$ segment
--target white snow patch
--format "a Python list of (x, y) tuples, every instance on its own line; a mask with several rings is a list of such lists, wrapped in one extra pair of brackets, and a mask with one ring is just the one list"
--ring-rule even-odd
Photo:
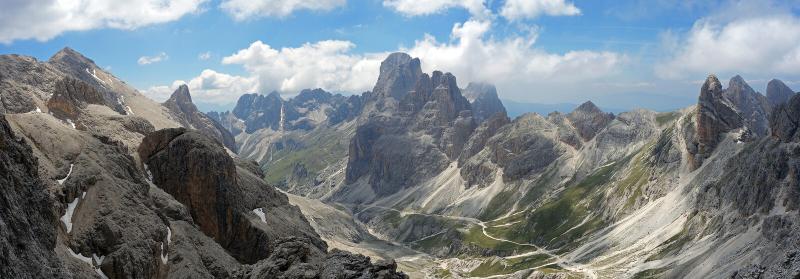
[(252, 210), (262, 221), (262, 222), (266, 223), (266, 217), (264, 212), (262, 208), (257, 208), (253, 210)]
[(76, 197), (73, 201), (68, 204), (68, 207), (64, 215), (60, 218), (61, 220), (64, 224), (67, 230), (67, 233), (70, 233), (73, 225), (72, 221), (72, 217), (77, 206), (82, 198), (86, 198), (85, 197), (86, 192), (83, 192), (82, 197)]
[(35, 112), (38, 113), (42, 113), (41, 109), (37, 106)]
[(149, 169), (148, 165), (146, 163), (144, 164), (143, 165), (144, 169), (146, 172), (148, 181), (151, 182), (152, 182), (153, 178), (153, 176)]
[(126, 112), (130, 115), (135, 115), (130, 106), (126, 106), (125, 108)]
[(167, 242), (168, 245), (171, 244), (171, 231), (170, 227), (166, 228), (168, 229)]
[(76, 126), (72, 120), (67, 118), (66, 120), (67, 124), (68, 124), (74, 129), (76, 129)]
[(96, 75), (96, 69), (92, 69), (91, 73), (88, 68), (85, 68), (85, 71), (98, 81), (105, 85), (106, 85), (106, 82), (100, 78)]
[(93, 253), (91, 258), (82, 255), (74, 252), (71, 248), (67, 247), (67, 249), (70, 255), (75, 258), (90, 265), (100, 277), (104, 279), (109, 279), (103, 272), (100, 268), (100, 266), (104, 260), (106, 256), (98, 256)]
[(88, 257), (84, 256), (80, 254), (75, 253), (70, 247), (67, 248), (70, 255), (77, 259), (90, 265), (92, 265), (92, 259)]
[(57, 180), (57, 182), (61, 185), (69, 178), (73, 170), (74, 164), (71, 164), (67, 175), (62, 179)]
[(161, 249), (161, 256), (160, 254), (161, 261), (163, 264), (167, 264), (168, 258), (167, 252), (166, 252), (164, 248), (164, 244), (162, 241), (160, 245)]

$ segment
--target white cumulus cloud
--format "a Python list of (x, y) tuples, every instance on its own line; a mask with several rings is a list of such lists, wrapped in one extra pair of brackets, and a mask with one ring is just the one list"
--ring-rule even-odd
[(800, 57), (800, 19), (791, 15), (762, 15), (764, 16), (741, 18), (726, 22), (717, 22), (713, 20), (701, 19), (685, 34), (665, 33), (663, 46), (667, 49), (668, 58), (654, 67), (658, 77), (673, 79), (702, 76), (708, 73), (731, 74), (752, 74), (772, 76), (783, 74), (797, 74)]
[(470, 20), (462, 24), (457, 24), (453, 27), (450, 42), (440, 42), (430, 35), (416, 42), (414, 47), (406, 50), (410, 55), (421, 58), (424, 71), (440, 70), (452, 72), (458, 79), (461, 86), (465, 86), (469, 81), (484, 81), (496, 84), (500, 91), (513, 96), (521, 96), (551, 92), (559, 92), (565, 94), (570, 91), (578, 90), (582, 81), (590, 81), (602, 79), (617, 74), (627, 59), (625, 55), (613, 52), (603, 51), (576, 50), (563, 53), (553, 53), (536, 47), (537, 29), (533, 28), (525, 35), (512, 36), (499, 40), (486, 36), (492, 25), (489, 21)]
[(140, 65), (147, 65), (160, 62), (168, 59), (169, 58), (167, 54), (165, 52), (161, 52), (156, 55), (152, 56), (141, 56), (136, 62)]
[(346, 0), (223, 0), (219, 6), (236, 20), (244, 20), (261, 17), (284, 17), (289, 15), (298, 10), (327, 11), (346, 5)]
[(462, 8), (467, 10), (474, 16), (482, 17), (492, 14), (486, 7), (485, 0), (431, 0), (427, 1), (409, 0), (384, 0), (383, 5), (407, 16), (419, 16), (439, 13), (452, 8)]
[[(574, 97), (585, 93), (585, 81), (594, 82), (615, 75), (626, 61), (626, 56), (615, 52), (581, 50), (553, 53), (535, 46), (538, 28), (529, 28), (528, 33), (496, 39), (488, 35), (492, 25), (491, 21), (474, 19), (454, 25), (449, 39), (442, 42), (429, 34), (414, 43), (414, 47), (398, 49), (421, 59), (424, 71), (441, 70), (455, 74), (461, 87), (472, 81), (486, 81), (494, 83), (505, 96), (522, 97), (553, 92), (563, 95), (572, 92)], [(247, 47), (223, 58), (222, 63), (228, 65), (241, 65), (248, 74), (244, 76), (234, 76), (207, 70), (188, 82), (196, 102), (212, 102), (233, 104), (242, 93), (256, 92), (264, 94), (276, 90), (283, 94), (291, 95), (308, 88), (322, 88), (329, 91), (359, 93), (372, 89), (378, 77), (380, 63), (390, 52), (360, 54), (351, 52), (356, 45), (348, 41), (326, 40), (293, 47), (275, 48), (261, 41), (255, 41)], [(175, 88), (174, 84), (170, 86), (154, 87), (147, 90), (149, 96), (158, 95)]]
[(0, 5), (0, 43), (10, 43), (16, 40), (34, 39), (40, 41), (47, 41), (65, 32), (72, 31), (82, 31), (101, 28), (134, 29), (149, 25), (174, 21), (188, 14), (201, 11), (201, 5), (208, 0), (74, 0), (70, 1), (52, 0), (30, 0), (28, 1), (3, 1)]
[(256, 92), (257, 86), (257, 79), (253, 77), (245, 77), (225, 74), (208, 69), (204, 69), (198, 76), (191, 79), (187, 82), (183, 80), (176, 80), (170, 85), (155, 86), (142, 90), (143, 94), (157, 101), (162, 102), (168, 99), (175, 90), (181, 85), (186, 84), (189, 88), (194, 102), (201, 104), (224, 104), (236, 102), (239, 96), (246, 93)]
[(530, 19), (538, 17), (542, 15), (557, 16), (569, 16), (580, 15), (581, 13), (580, 9), (573, 4), (564, 0), (506, 0), (500, 11), (501, 15), (509, 20)]
[(327, 40), (314, 43), (307, 43), (295, 48), (291, 47), (276, 49), (260, 41), (253, 42), (248, 48), (243, 49), (232, 55), (223, 58), (223, 64), (240, 64), (249, 72), (259, 79), (259, 92), (265, 93), (276, 90), (286, 93), (294, 93), (307, 88), (322, 88), (335, 91), (351, 91), (356, 92), (369, 89), (377, 79), (378, 68), (383, 54), (373, 54), (361, 55), (349, 53), (355, 45), (348, 41)]

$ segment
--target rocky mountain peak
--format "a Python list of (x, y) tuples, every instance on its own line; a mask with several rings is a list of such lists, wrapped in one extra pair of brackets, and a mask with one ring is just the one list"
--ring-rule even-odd
[(402, 53), (391, 53), (381, 64), (378, 80), (372, 92), (375, 96), (384, 97), (393, 97), (399, 100), (409, 91), (413, 89), (422, 73), (420, 60), (417, 58), (412, 58), (408, 54)]
[(724, 90), (724, 96), (732, 103), (734, 107), (742, 117), (748, 129), (755, 134), (762, 137), (768, 133), (768, 114), (770, 107), (768, 102), (765, 96), (757, 92), (740, 76), (736, 75), (729, 81), (728, 88)]
[(497, 90), (493, 84), (485, 83), (479, 83), (471, 82), (462, 92), (465, 98), (470, 102), (476, 122), (480, 123), (496, 114), (500, 113), (504, 115), (507, 115), (506, 109), (498, 97)]
[(184, 84), (178, 87), (167, 101), (163, 104), (175, 117), (184, 127), (190, 127), (198, 130), (202, 133), (217, 140), (226, 147), (235, 152), (236, 148), (235, 140), (229, 131), (218, 122), (207, 115), (199, 111), (193, 102), (188, 86)]
[(768, 82), (766, 92), (766, 97), (770, 105), (774, 108), (781, 104), (786, 102), (795, 95), (795, 92), (779, 79), (773, 79)]
[[(718, 142), (720, 134), (724, 133), (743, 126), (744, 121), (734, 105), (726, 98), (720, 82), (715, 75), (709, 75), (701, 89), (697, 107), (696, 130), (696, 136), (693, 144), (690, 144), (687, 148), (692, 157), (690, 163), (693, 169), (699, 167), (705, 159), (712, 153)], [(748, 87), (739, 76), (732, 78), (730, 83), (736, 91)]]
[(586, 141), (591, 140), (594, 136), (614, 119), (613, 113), (605, 113), (591, 101), (587, 101), (580, 105), (567, 115), (567, 117), (575, 128), (576, 128), (580, 136)]
[(67, 64), (87, 66), (96, 66), (93, 60), (90, 59), (73, 49), (68, 47), (65, 47), (59, 51), (49, 58), (49, 62), (59, 62)]
[(800, 134), (797, 129), (800, 129), (800, 95), (795, 94), (787, 101), (779, 104), (774, 109), (770, 119), (770, 124), (771, 132), (773, 137), (785, 142), (800, 141)]
[(190, 94), (188, 86), (186, 84), (182, 84), (173, 92), (171, 96), (168, 100), (167, 102), (174, 102), (184, 104), (193, 103), (192, 100), (191, 94)]
[(722, 95), (722, 86), (719, 80), (716, 75), (710, 74), (706, 79), (704, 83), (701, 88), (700, 97), (700, 101), (710, 101), (714, 99), (720, 98)]
[(588, 113), (602, 113), (602, 110), (598, 107), (591, 101), (586, 101), (574, 109), (573, 112)]
[(314, 89), (305, 89), (300, 92), (297, 96), (292, 99), (292, 101), (299, 104), (303, 104), (309, 102), (329, 102), (333, 95), (330, 93), (320, 88)]

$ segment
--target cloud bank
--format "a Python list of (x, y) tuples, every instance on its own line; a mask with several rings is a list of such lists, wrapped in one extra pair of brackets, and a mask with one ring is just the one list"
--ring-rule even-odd
[(0, 19), (0, 43), (10, 43), (16, 40), (34, 39), (40, 41), (47, 41), (65, 32), (72, 31), (82, 31), (101, 28), (109, 28), (130, 30), (149, 25), (174, 21), (188, 14), (199, 12), (203, 3), (208, 0), (78, 0), (70, 1), (48, 0), (31, 0), (29, 1), (12, 1), (3, 4)]

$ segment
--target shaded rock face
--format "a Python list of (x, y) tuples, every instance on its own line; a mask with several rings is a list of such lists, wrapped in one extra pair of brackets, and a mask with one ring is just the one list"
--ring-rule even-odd
[(233, 113), (229, 111), (221, 112), (212, 111), (205, 114), (219, 123), (225, 129), (230, 132), (231, 135), (235, 137), (237, 135), (243, 132), (245, 127), (244, 122), (237, 118)]
[(718, 143), (720, 134), (742, 127), (744, 125), (742, 117), (738, 114), (733, 104), (724, 97), (721, 84), (715, 75), (710, 75), (706, 80), (701, 88), (696, 114), (696, 134), (694, 142), (687, 145), (690, 156), (690, 167), (694, 169), (700, 166), (705, 159), (711, 154)]
[(589, 141), (596, 135), (598, 131), (602, 129), (615, 118), (612, 113), (605, 113), (589, 100), (578, 107), (566, 116), (570, 121), (584, 141)]
[(471, 106), (476, 122), (481, 123), (486, 120), (499, 113), (506, 117), (507, 114), (506, 109), (500, 100), (497, 94), (497, 91), (494, 85), (486, 83), (471, 83), (468, 84), (467, 88), (463, 90), (465, 96), (470, 102)]
[(205, 134), (221, 142), (224, 146), (236, 153), (236, 146), (235, 139), (228, 130), (215, 120), (200, 112), (195, 105), (194, 105), (187, 85), (184, 84), (179, 87), (163, 105), (170, 110), (184, 127), (190, 127), (196, 129)]
[(771, 134), (773, 138), (776, 138), (784, 142), (800, 141), (800, 134), (798, 129), (800, 128), (800, 95), (794, 95), (788, 102), (782, 103), (773, 109), (770, 120)]
[(743, 124), (756, 136), (764, 136), (768, 134), (768, 114), (770, 107), (766, 97), (755, 91), (746, 83), (742, 77), (737, 75), (732, 78), (729, 82), (728, 88), (724, 90), (724, 97), (729, 100), (743, 120)]
[(786, 102), (795, 95), (795, 92), (781, 81), (776, 79), (771, 79), (767, 85), (766, 93), (766, 97), (771, 107), (774, 108)]
[(372, 91), (373, 95), (377, 97), (392, 97), (398, 100), (402, 99), (406, 94), (416, 86), (417, 80), (422, 73), (420, 60), (417, 58), (412, 58), (408, 54), (402, 53), (392, 53), (381, 63), (380, 72), (377, 83)]
[(53, 252), (56, 245), (56, 233), (57, 219), (52, 210), (52, 202), (47, 194), (46, 187), (39, 177), (37, 160), (32, 153), (29, 145), (22, 139), (17, 139), (6, 120), (4, 115), (0, 114), (0, 209), (0, 251), (3, 251), (0, 260), (0, 277), (7, 278), (22, 278), (27, 277), (54, 278), (65, 272), (60, 262)]
[[(204, 233), (214, 239), (240, 261), (251, 264), (272, 254), (275, 239), (287, 236), (297, 236), (308, 242), (317, 254), (326, 250), (326, 244), (321, 241), (296, 208), (289, 206), (287, 198), (262, 182), (259, 176), (251, 173), (249, 165), (244, 163), (236, 163), (218, 143), (196, 132), (180, 128), (160, 130), (146, 136), (139, 149), (139, 153), (153, 177), (153, 182), (188, 208), (193, 219)], [(269, 216), (264, 222), (251, 212), (257, 208)]]
[(52, 97), (48, 100), (47, 107), (57, 117), (62, 118), (77, 119), (81, 109), (85, 109), (88, 104), (96, 104), (101, 105), (105, 104), (104, 96), (90, 85), (79, 80), (68, 77), (66, 77), (55, 84), (55, 92)]

